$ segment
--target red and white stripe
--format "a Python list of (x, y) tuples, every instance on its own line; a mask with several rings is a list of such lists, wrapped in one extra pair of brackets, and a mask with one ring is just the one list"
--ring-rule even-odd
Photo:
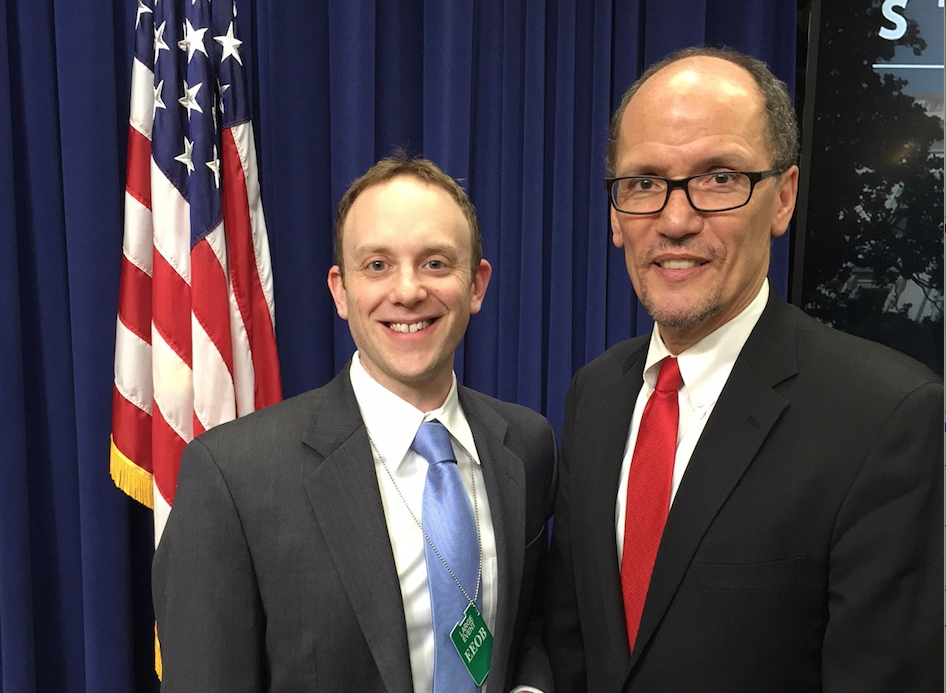
[(273, 280), (267, 236), (261, 205), (252, 124), (244, 123), (222, 131), (222, 221), (192, 249), (188, 202), (154, 163), (151, 153), (154, 92), (152, 71), (136, 59), (133, 68), (123, 251), (117, 326), (110, 472), (119, 488), (154, 510), (156, 543), (159, 539), (173, 502), (181, 454), (185, 445), (206, 429), (281, 400), (281, 389), (274, 331)]

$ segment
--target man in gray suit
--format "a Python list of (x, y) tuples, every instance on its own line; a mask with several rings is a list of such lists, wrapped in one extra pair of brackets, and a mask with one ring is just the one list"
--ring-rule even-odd
[[(427, 160), (383, 159), (352, 185), (340, 202), (335, 229), (335, 264), (327, 282), (340, 317), (347, 320), (358, 350), (347, 368), (325, 386), (206, 432), (187, 447), (182, 461), (174, 506), (156, 553), (153, 568), (153, 597), (164, 664), (163, 691), (328, 691), (447, 693), (481, 690), (479, 681), (493, 693), (528, 684), (551, 692), (550, 670), (533, 610), (546, 551), (546, 526), (555, 493), (555, 437), (546, 419), (525, 408), (498, 401), (457, 384), (451, 363), (471, 316), (480, 310), (490, 277), (473, 205), (458, 184)], [(445, 460), (434, 460), (421, 432), (433, 430), (446, 445)], [(449, 481), (431, 482), (434, 467), (449, 470)], [(450, 485), (457, 493), (448, 506), (439, 493)]]

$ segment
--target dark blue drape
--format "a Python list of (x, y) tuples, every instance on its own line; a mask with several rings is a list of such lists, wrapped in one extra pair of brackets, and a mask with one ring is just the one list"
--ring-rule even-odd
[[(332, 315), (322, 283), (331, 259), (332, 208), (351, 181), (396, 145), (423, 154), (466, 183), (484, 230), (484, 253), (495, 269), (484, 310), (474, 320), (457, 359), (457, 374), (471, 386), (544, 412), (558, 425), (571, 372), (615, 342), (651, 326), (631, 293), (621, 254), (609, 246), (606, 200), (601, 185), (609, 115), (625, 89), (646, 65), (674, 49), (694, 44), (729, 45), (761, 57), (792, 87), (795, 67), (795, 4), (689, 0), (668, 5), (640, 2), (607, 3), (470, 1), (423, 5), (402, 0), (388, 3), (317, 6), (287, 12), (258, 4), (253, 18), (259, 71), (261, 172), (276, 279), (278, 339), (287, 395), (324, 383), (349, 357), (352, 347), (346, 326)], [(772, 276), (783, 295), (787, 284), (788, 237), (775, 245)], [(330, 338), (334, 348), (331, 359), (317, 357)]]
[[(325, 3), (238, 0), (244, 56), (251, 68), (264, 204), (273, 254), (279, 351), (287, 396), (324, 383), (344, 364), (353, 348), (344, 323), (336, 319), (324, 282), (330, 264), (334, 205), (350, 182), (397, 145), (432, 159), (465, 184), (480, 214), (485, 254), (495, 269), (483, 312), (474, 318), (456, 364), (461, 379), (476, 389), (541, 410), (558, 426), (571, 372), (617, 341), (650, 327), (633, 297), (620, 253), (609, 246), (606, 199), (601, 187), (608, 118), (622, 92), (645, 66), (671, 50), (692, 44), (729, 45), (765, 59), (791, 87), (795, 74), (796, 4), (788, 1), (682, 0), (673, 3), (495, 0), (418, 3), (408, 0), (353, 0)], [(107, 472), (114, 329), (121, 247), (125, 144), (135, 0), (0, 0), (0, 537), (0, 690), (11, 692), (154, 691), (149, 583), (150, 514), (114, 488)], [(788, 239), (776, 243), (771, 277), (784, 295), (787, 282)]]

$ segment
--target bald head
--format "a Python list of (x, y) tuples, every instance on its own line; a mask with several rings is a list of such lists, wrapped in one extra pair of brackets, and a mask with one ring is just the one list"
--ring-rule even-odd
[(761, 105), (762, 98), (749, 73), (734, 63), (719, 58), (706, 56), (696, 56), (676, 61), (658, 72), (640, 87), (638, 93), (658, 93), (665, 89), (678, 94), (704, 90), (709, 87), (723, 98), (734, 101), (751, 101)]
[[(643, 84), (628, 104), (618, 125), (614, 169), (617, 176), (650, 173), (671, 176), (681, 175), (684, 167), (688, 173), (706, 172), (718, 166), (742, 171), (750, 160), (765, 169), (770, 168), (772, 153), (767, 141), (763, 101), (749, 74), (732, 63), (715, 58), (699, 56), (676, 62), (660, 71)], [(657, 161), (670, 168), (665, 170), (653, 168)]]
[(752, 108), (760, 122), (773, 168), (784, 170), (796, 162), (798, 153), (798, 132), (796, 116), (784, 83), (778, 80), (761, 61), (729, 49), (699, 48), (688, 48), (673, 54), (648, 68), (623, 96), (622, 101), (611, 121), (606, 167), (608, 176), (614, 176), (618, 150), (621, 142), (621, 133), (641, 123), (637, 118), (625, 122), (625, 115), (629, 104), (640, 91), (650, 91), (652, 96), (660, 97), (665, 90), (668, 96), (680, 96), (688, 91), (693, 99), (700, 98), (700, 86), (710, 86), (712, 91), (703, 93), (703, 97), (714, 96), (729, 99), (734, 109)]

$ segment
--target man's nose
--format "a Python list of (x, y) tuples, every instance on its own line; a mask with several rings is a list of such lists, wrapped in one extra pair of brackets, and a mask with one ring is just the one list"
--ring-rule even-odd
[(671, 237), (680, 237), (700, 232), (703, 222), (703, 215), (691, 206), (686, 191), (682, 188), (676, 188), (671, 191), (665, 207), (660, 213), (660, 230), (662, 234)]
[(399, 271), (392, 291), (392, 298), (394, 302), (406, 305), (412, 305), (424, 300), (427, 296), (427, 292), (422, 278), (414, 268), (410, 267)]

